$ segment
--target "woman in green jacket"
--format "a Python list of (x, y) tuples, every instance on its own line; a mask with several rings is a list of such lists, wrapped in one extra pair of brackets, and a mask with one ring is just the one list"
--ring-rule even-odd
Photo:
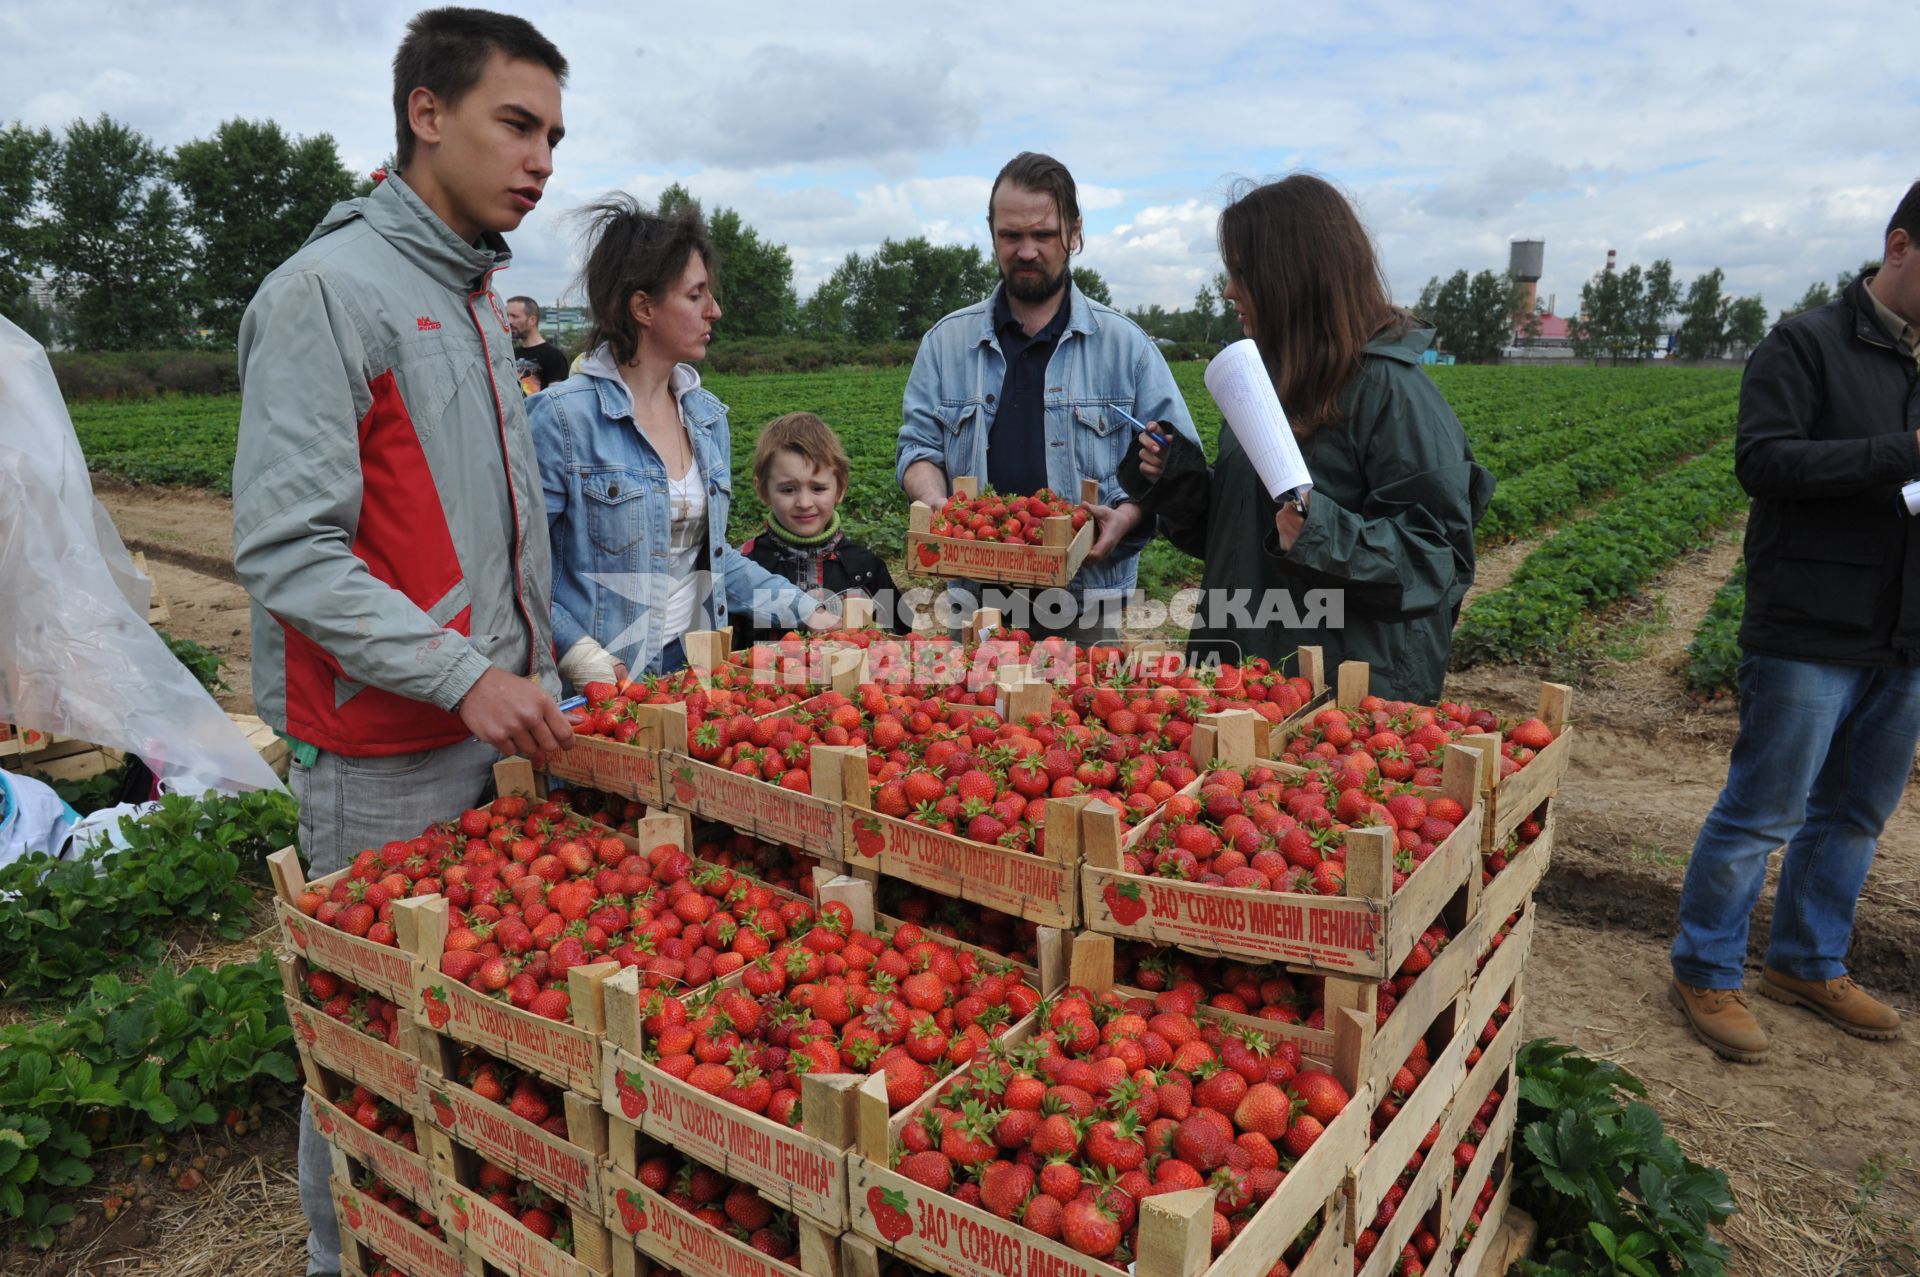
[(1419, 362), (1434, 332), (1393, 305), (1369, 236), (1346, 198), (1319, 177), (1299, 174), (1243, 191), (1221, 214), (1218, 239), (1242, 330), (1255, 341), (1304, 456), (1313, 484), (1300, 509), (1271, 497), (1231, 428), (1223, 423), (1216, 460), (1210, 468), (1201, 449), (1171, 432), (1165, 449), (1143, 433), (1122, 463), (1119, 478), (1175, 546), (1204, 558), (1203, 597), (1189, 639), (1189, 654), (1235, 661), (1260, 655), (1279, 665), (1304, 645), (1320, 645), (1331, 667), (1344, 660), (1368, 661), (1375, 694), (1430, 703), (1439, 698), (1460, 605), (1475, 571), (1474, 530), (1494, 487), (1492, 474), (1477, 464), (1459, 422)]

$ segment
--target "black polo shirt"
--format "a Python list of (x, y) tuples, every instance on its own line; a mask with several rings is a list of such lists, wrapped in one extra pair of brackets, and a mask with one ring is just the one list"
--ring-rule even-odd
[(988, 483), (995, 491), (1012, 495), (1029, 495), (1047, 486), (1047, 445), (1044, 427), (1046, 375), (1049, 362), (1070, 317), (1071, 281), (1062, 291), (1057, 312), (1039, 332), (1029, 336), (1019, 321), (1012, 316), (1004, 287), (997, 291), (993, 307), (993, 326), (1006, 362), (1005, 374), (988, 439)]

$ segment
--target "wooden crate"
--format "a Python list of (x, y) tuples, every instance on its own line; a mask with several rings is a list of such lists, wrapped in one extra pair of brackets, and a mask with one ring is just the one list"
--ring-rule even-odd
[[(308, 1069), (306, 1096), (314, 1129), (338, 1153), (370, 1171), (417, 1203), (430, 1208), (433, 1200), (429, 1155), (424, 1151), (413, 1152), (359, 1125), (338, 1102), (349, 1088), (337, 1077), (319, 1069)], [(416, 1117), (416, 1138), (424, 1137), (423, 1123)]]
[(1555, 734), (1554, 740), (1518, 771), (1504, 778), (1498, 778), (1498, 753), (1488, 761), (1486, 844), (1489, 850), (1504, 841), (1525, 817), (1558, 792), (1576, 746), (1576, 734), (1568, 719), (1572, 689), (1560, 684), (1542, 682), (1540, 690), (1537, 714)]
[(611, 1236), (612, 1277), (639, 1277), (647, 1260), (675, 1270), (684, 1277), (840, 1277), (839, 1237), (798, 1215), (794, 1216), (800, 1250), (794, 1262), (779, 1262), (725, 1231), (710, 1226), (646, 1187), (626, 1171), (616, 1167), (608, 1169), (608, 1208), (605, 1222)]
[(428, 1151), (433, 1168), (443, 1175), (454, 1176), (460, 1148), (468, 1149), (552, 1194), (572, 1208), (598, 1219), (603, 1205), (603, 1174), (607, 1144), (607, 1119), (596, 1099), (571, 1090), (561, 1093), (568, 1130), (564, 1138), (517, 1116), (504, 1105), (488, 1101), (455, 1080), (442, 1068), (431, 1063), (422, 1070), (422, 1147)]
[(793, 846), (811, 854), (837, 861), (843, 858), (849, 837), (848, 791), (866, 789), (865, 749), (814, 744), (810, 753), (811, 792), (805, 794), (694, 759), (686, 754), (687, 725), (684, 704), (658, 707), (663, 744), (661, 758), (665, 804), (754, 835), (766, 841)]
[(285, 991), (285, 1005), (308, 1085), (314, 1085), (316, 1067), (365, 1087), (413, 1113), (417, 1120), (423, 1116), (423, 1102), (420, 1088), (421, 1066), (413, 1025), (403, 1015), (400, 1032), (405, 1048), (396, 1048), (338, 1021), (305, 1001), (302, 990), (306, 965), (302, 959), (282, 954), (277, 956)]
[[(403, 933), (400, 947), (379, 944), (320, 923), (299, 911), (296, 903), (309, 886), (295, 848), (289, 845), (266, 858), (276, 890), (275, 913), (283, 943), (294, 956), (409, 1008), (414, 1005), (416, 980), (424, 964), (417, 952), (406, 947)], [(324, 894), (351, 869), (345, 868), (312, 882), (311, 888)], [(402, 909), (396, 904), (395, 917), (399, 919)]]
[(608, 738), (576, 734), (569, 749), (550, 753), (533, 760), (553, 779), (656, 805), (663, 802), (665, 789), (661, 767), (662, 722), (654, 707), (647, 706), (637, 718), (640, 727), (632, 743), (623, 743)]
[[(1175, 945), (1198, 953), (1262, 961), (1281, 961), (1323, 972), (1382, 978), (1395, 973), (1417, 940), (1472, 873), (1477, 873), (1483, 839), (1476, 791), (1477, 759), (1473, 753), (1450, 746), (1445, 791), (1466, 809), (1465, 819), (1396, 892), (1391, 890), (1394, 847), (1392, 831), (1369, 828), (1348, 832), (1345, 895), (1325, 896), (1212, 886), (1122, 871), (1120, 847), (1102, 839), (1086, 839), (1081, 884), (1086, 926), (1101, 933)], [(1152, 818), (1137, 831), (1149, 838)]]
[(0, 759), (17, 760), (38, 754), (59, 740), (54, 734), (34, 728), (25, 728), (0, 720)]
[(433, 1176), (436, 1210), (443, 1228), (472, 1258), (510, 1277), (587, 1277), (612, 1271), (612, 1251), (604, 1221), (579, 1210), (570, 1211), (574, 1250), (571, 1255), (524, 1227), (512, 1216), (492, 1205), (483, 1194), (461, 1182), (436, 1171)]
[(339, 1162), (329, 1185), (342, 1242), (342, 1257), (363, 1270), (370, 1265), (368, 1252), (378, 1252), (413, 1277), (468, 1277), (467, 1255), (458, 1244), (438, 1238), (362, 1195), (340, 1171)]
[[(1075, 577), (1092, 546), (1097, 531), (1091, 518), (1076, 532), (1069, 517), (1056, 516), (1043, 520), (1044, 543), (1037, 546), (936, 536), (930, 530), (936, 511), (918, 500), (910, 505), (906, 552), (909, 570), (939, 577), (1030, 587), (1064, 587)], [(978, 480), (972, 476), (958, 476), (952, 484), (954, 493), (978, 496)], [(1085, 504), (1098, 503), (1098, 482), (1082, 480), (1081, 501)]]
[[(1000, 1277), (1009, 1272), (1044, 1270), (1062, 1277), (1109, 1277), (1110, 1266), (949, 1195), (932, 1192), (891, 1170), (891, 1155), (901, 1128), (915, 1120), (938, 1093), (937, 1087), (901, 1113), (889, 1115), (883, 1077), (864, 1081), (857, 1096), (858, 1141), (849, 1158), (852, 1222), (854, 1230), (917, 1265), (956, 1277)], [(1140, 1277), (1192, 1277), (1204, 1271), (1218, 1277), (1260, 1277), (1311, 1222), (1337, 1206), (1347, 1188), (1348, 1175), (1363, 1151), (1373, 1092), (1357, 1075), (1362, 1026), (1358, 1016), (1346, 1011), (1336, 1017), (1340, 1067), (1334, 1070), (1354, 1096), (1230, 1247), (1208, 1265), (1214, 1193), (1209, 1188), (1155, 1196), (1141, 1204), (1140, 1248), (1134, 1272)], [(1112, 987), (1113, 955), (1110, 937), (1082, 935), (1074, 943), (1070, 983), (1100, 993)], [(1015, 1042), (1032, 1032), (1037, 1021), (1031, 1016), (1007, 1036)]]

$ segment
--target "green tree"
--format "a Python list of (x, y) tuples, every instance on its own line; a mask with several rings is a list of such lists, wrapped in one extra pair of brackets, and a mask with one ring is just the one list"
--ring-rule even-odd
[(1485, 269), (1471, 276), (1462, 268), (1442, 282), (1437, 276), (1430, 279), (1415, 305), (1415, 312), (1435, 327), (1437, 347), (1465, 362), (1487, 362), (1496, 359), (1512, 338), (1514, 306), (1519, 289), (1511, 277)]
[(850, 254), (808, 301), (803, 326), (812, 334), (869, 344), (886, 341), (917, 341), (941, 316), (986, 296), (998, 281), (997, 268), (973, 245), (934, 245), (922, 236), (904, 241), (885, 240), (870, 257)]
[(30, 283), (39, 276), (45, 264), (46, 229), (34, 213), (58, 150), (52, 134), (46, 129), (29, 129), (16, 122), (0, 131), (0, 312), (19, 321)]
[(174, 152), (173, 175), (185, 202), (186, 220), (196, 236), (190, 285), (203, 323), (212, 329), (217, 343), (232, 344), (237, 338), (240, 321), (261, 280), (297, 249), (332, 205), (351, 196), (355, 184), (328, 134), (290, 139), (275, 122), (235, 119), (220, 124), (212, 137), (183, 144)]
[(1739, 351), (1743, 357), (1764, 338), (1767, 327), (1767, 309), (1760, 296), (1737, 298), (1726, 309), (1725, 339), (1729, 346)]
[(164, 155), (144, 136), (104, 115), (94, 122), (77, 121), (67, 129), (45, 187), (49, 212), (47, 257), (64, 310), (63, 321), (74, 346), (83, 350), (132, 350), (182, 345), (184, 338), (184, 302), (189, 244)]
[(1634, 325), (1639, 347), (1642, 352), (1649, 352), (1660, 345), (1666, 333), (1669, 320), (1679, 303), (1678, 289), (1674, 280), (1670, 259), (1658, 259), (1647, 270), (1644, 277), (1644, 288)]
[(754, 337), (782, 335), (792, 330), (797, 320), (797, 301), (792, 281), (793, 267), (787, 247), (766, 241), (731, 208), (717, 208), (707, 227), (719, 261), (720, 295), (724, 312), (719, 333)]
[(1110, 290), (1101, 275), (1094, 268), (1083, 266), (1072, 267), (1072, 278), (1074, 287), (1088, 298), (1105, 305), (1112, 306), (1112, 301)]
[(1834, 294), (1824, 281), (1816, 281), (1809, 285), (1799, 302), (1781, 312), (1779, 318), (1784, 320), (1796, 314), (1815, 309), (1828, 304), (1833, 300)]
[(656, 209), (657, 214), (662, 217), (675, 217), (689, 211), (696, 220), (702, 219), (702, 208), (700, 202), (683, 186), (676, 182), (663, 190), (657, 200)]
[(1717, 267), (1692, 281), (1681, 310), (1682, 321), (1676, 337), (1675, 353), (1680, 358), (1690, 360), (1704, 359), (1717, 355), (1727, 343), (1727, 318), (1728, 302), (1722, 294), (1724, 271)]
[(1570, 342), (1577, 356), (1596, 359), (1604, 357), (1616, 363), (1625, 358), (1638, 358), (1645, 353), (1639, 330), (1640, 317), (1645, 307), (1645, 281), (1640, 268), (1636, 264), (1623, 271), (1603, 269), (1582, 286), (1580, 316), (1569, 323)]

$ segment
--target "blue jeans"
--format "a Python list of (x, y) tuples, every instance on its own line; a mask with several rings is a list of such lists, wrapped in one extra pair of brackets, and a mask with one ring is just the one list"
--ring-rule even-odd
[[(476, 803), (491, 783), (491, 767), (501, 756), (485, 743), (473, 739), (439, 749), (388, 757), (350, 758), (322, 751), (311, 767), (292, 763), (289, 780), (299, 807), (299, 842), (309, 861), (312, 879), (345, 868), (361, 849), (416, 836), (432, 822), (452, 818)], [(300, 1200), (309, 1225), (307, 1273), (329, 1273), (340, 1271), (340, 1241), (328, 1181), (333, 1169), (330, 1145), (315, 1129), (304, 1097), (297, 1160)]]
[(1765, 967), (1800, 980), (1823, 981), (1843, 975), (1856, 902), (1873, 861), (1877, 837), (1900, 800), (1920, 737), (1920, 668), (1839, 666), (1747, 653), (1739, 666), (1740, 724), (1724, 789), (1702, 827), (1688, 866), (1671, 957), (1676, 978), (1691, 987), (1740, 989), (1751, 913), (1764, 883), (1769, 855), (1785, 843)]

